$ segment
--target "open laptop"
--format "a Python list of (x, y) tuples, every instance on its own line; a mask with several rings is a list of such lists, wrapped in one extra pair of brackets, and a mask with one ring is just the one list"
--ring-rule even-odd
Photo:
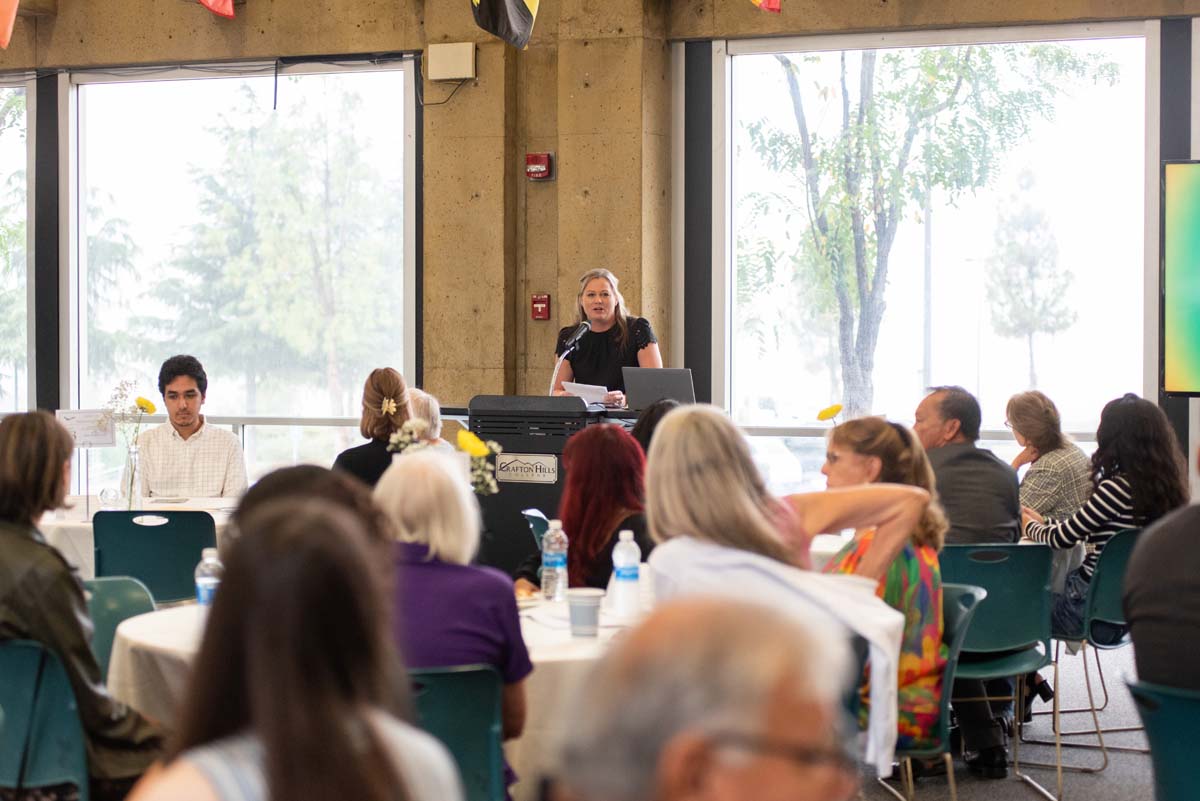
[(626, 403), (630, 410), (639, 411), (659, 400), (668, 398), (684, 403), (695, 403), (695, 397), (691, 370), (686, 368), (652, 368), (622, 367), (625, 386)]

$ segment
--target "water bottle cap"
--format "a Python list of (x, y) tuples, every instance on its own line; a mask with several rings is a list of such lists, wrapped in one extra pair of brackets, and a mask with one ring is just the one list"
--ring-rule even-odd
[(214, 560), (218, 559), (218, 548), (204, 548), (202, 551), (202, 560), (212, 559)]
[(630, 530), (621, 530), (619, 533), (619, 541), (624, 542), (633, 540), (634, 536), (633, 532)]

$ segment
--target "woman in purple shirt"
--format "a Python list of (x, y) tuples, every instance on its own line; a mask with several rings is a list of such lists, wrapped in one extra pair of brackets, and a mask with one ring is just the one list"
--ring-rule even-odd
[[(505, 739), (517, 738), (524, 728), (526, 703), (524, 681), (533, 669), (522, 636), (511, 579), (499, 570), (469, 565), (479, 545), (480, 515), (462, 466), (450, 455), (426, 449), (395, 459), (376, 485), (373, 497), (392, 522), (396, 535), (395, 637), (409, 669), (486, 663), (495, 667), (503, 679), (502, 726)], [(508, 771), (509, 784), (516, 776)]]

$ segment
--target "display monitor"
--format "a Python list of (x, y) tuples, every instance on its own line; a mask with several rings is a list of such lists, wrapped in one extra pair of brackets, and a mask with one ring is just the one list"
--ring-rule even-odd
[(1200, 161), (1169, 161), (1163, 163), (1162, 182), (1161, 263), (1161, 383), (1165, 393), (1177, 395), (1200, 395)]

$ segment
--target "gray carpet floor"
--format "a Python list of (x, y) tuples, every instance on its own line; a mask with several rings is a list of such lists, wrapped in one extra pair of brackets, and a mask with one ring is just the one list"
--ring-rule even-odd
[[(1152, 766), (1149, 755), (1111, 752), (1108, 768), (1100, 773), (1087, 774), (1064, 772), (1064, 798), (1085, 801), (1152, 801), (1154, 795)], [(1132, 646), (1101, 653), (1101, 658), (1110, 697), (1108, 708), (1098, 714), (1103, 727), (1140, 725), (1136, 709), (1125, 685), (1125, 677), (1135, 678)], [(961, 801), (998, 801), (1039, 799), (1038, 794), (1010, 773), (1008, 780), (983, 780), (971, 775), (960, 760), (956, 760), (955, 777)], [(1060, 676), (1057, 688), (1065, 708), (1086, 706), (1087, 696), (1083, 673), (1083, 660), (1079, 655), (1069, 656), (1064, 652), (1060, 660)], [(951, 798), (946, 777), (928, 777), (917, 781), (917, 798), (923, 801), (941, 801)], [(1099, 766), (1102, 757), (1099, 751), (1064, 747), (1064, 764)], [(1053, 740), (1050, 715), (1038, 715), (1026, 730), (1026, 737)], [(1145, 747), (1146, 739), (1142, 732), (1105, 734), (1105, 744)], [(1054, 748), (1022, 743), (1020, 758), (1053, 763)], [(863, 797), (872, 801), (890, 799), (890, 795), (870, 775), (864, 776)], [(1091, 727), (1091, 715), (1084, 713), (1064, 716), (1063, 730)], [(1029, 774), (1054, 792), (1056, 775), (1053, 769), (1029, 768)], [(1088, 655), (1098, 705), (1102, 701), (1092, 651)], [(1066, 742), (1095, 742), (1095, 736), (1065, 738)], [(1034, 711), (1049, 710), (1050, 706), (1037, 700)], [(1052, 671), (1048, 668), (1041, 672), (1050, 680)]]

